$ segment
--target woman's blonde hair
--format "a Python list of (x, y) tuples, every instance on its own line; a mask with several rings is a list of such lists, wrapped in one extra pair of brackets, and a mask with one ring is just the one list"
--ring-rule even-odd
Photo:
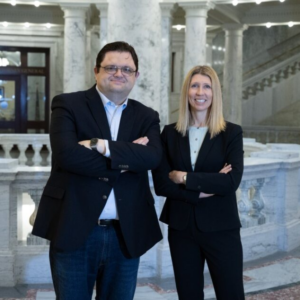
[(206, 120), (206, 125), (210, 133), (210, 137), (212, 138), (222, 131), (225, 130), (226, 124), (223, 116), (222, 99), (221, 87), (219, 79), (214, 69), (208, 66), (196, 66), (190, 70), (186, 76), (182, 87), (180, 99), (179, 113), (179, 117), (176, 126), (177, 131), (181, 133), (184, 137), (189, 129), (189, 126), (195, 124), (191, 113), (188, 99), (188, 95), (191, 82), (193, 76), (197, 74), (203, 75), (209, 77), (212, 83), (212, 97), (213, 95), (212, 103), (208, 110)]

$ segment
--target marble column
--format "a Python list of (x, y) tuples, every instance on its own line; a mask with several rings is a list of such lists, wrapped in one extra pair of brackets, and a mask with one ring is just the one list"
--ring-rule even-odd
[(118, 41), (125, 41), (132, 45), (135, 49), (139, 58), (139, 67), (140, 75), (136, 83), (134, 88), (130, 94), (130, 97), (137, 100), (159, 112), (160, 110), (160, 97), (161, 75), (161, 12), (159, 4), (160, 0), (138, 0), (129, 0), (125, 1), (121, 0), (110, 0), (108, 8), (108, 32), (107, 42)]
[(184, 72), (185, 76), (190, 69), (197, 65), (201, 65), (206, 64), (206, 24), (207, 14), (208, 10), (214, 8), (214, 4), (209, 1), (199, 3), (189, 2), (179, 2), (178, 4), (185, 10), (186, 14), (186, 24), (185, 47)]
[(206, 36), (206, 65), (212, 66), (213, 62), (212, 60), (213, 58), (212, 52), (213, 40), (215, 36), (215, 34), (211, 33), (207, 33)]
[(73, 4), (64, 4), (60, 6), (64, 12), (65, 23), (64, 34), (64, 92), (74, 92), (86, 89), (85, 70), (86, 66), (85, 61), (86, 33), (86, 13), (90, 5), (80, 4), (76, 4), (76, 6)]
[(243, 71), (242, 67), (243, 43), (243, 32), (248, 26), (241, 24), (224, 24), (223, 28), (225, 31), (225, 49), (226, 47), (223, 81), (223, 107), (224, 115), (226, 120), (238, 124), (242, 125), (242, 81)]
[(161, 32), (162, 36), (161, 43), (161, 72), (160, 95), (160, 115), (161, 127), (169, 123), (169, 115), (171, 82), (171, 43), (172, 21), (172, 15), (173, 11), (174, 3), (160, 3), (162, 19), (161, 20)]
[(16, 176), (16, 171), (11, 171), (5, 170), (5, 173), (1, 169), (0, 176), (0, 195), (1, 193), (0, 202), (0, 229), (0, 271), (0, 287), (7, 287), (14, 286), (16, 282), (14, 271), (15, 258), (13, 249), (15, 245), (13, 241), (14, 237), (12, 233), (12, 229), (15, 225), (14, 222), (16, 219), (15, 211), (12, 206), (13, 201), (12, 196), (12, 190), (11, 186)]
[(99, 51), (106, 43), (107, 45), (107, 37), (108, 25), (107, 27), (108, 21), (107, 19), (108, 15), (108, 3), (101, 3), (96, 5), (100, 12), (99, 18), (100, 20), (100, 46)]

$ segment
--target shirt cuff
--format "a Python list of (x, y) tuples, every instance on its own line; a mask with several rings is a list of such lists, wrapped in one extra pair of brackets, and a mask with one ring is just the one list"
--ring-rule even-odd
[(108, 140), (104, 140), (106, 150), (104, 156), (110, 158), (110, 152)]

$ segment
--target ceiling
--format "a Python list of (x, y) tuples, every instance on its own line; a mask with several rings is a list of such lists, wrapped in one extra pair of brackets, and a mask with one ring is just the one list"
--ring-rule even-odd
[[(265, 26), (266, 22), (271, 22), (275, 25), (287, 25), (288, 22), (293, 21), (296, 25), (300, 26), (300, 0), (285, 0), (284, 4), (276, 0), (261, 0), (269, 2), (263, 2), (259, 5), (255, 4), (255, 0), (237, 0), (244, 3), (240, 3), (236, 6), (231, 5), (231, 0), (211, 0), (216, 4), (214, 8), (208, 11), (208, 19), (207, 17), (208, 30), (214, 30), (221, 27), (224, 23), (235, 23), (246, 24), (254, 26)], [(0, 22), (13, 22), (17, 23), (26, 22), (39, 23), (64, 24), (63, 12), (59, 6), (60, 0), (49, 0), (38, 8), (32, 5), (34, 1), (27, 0), (21, 1), (31, 5), (22, 5), (18, 4), (15, 6), (10, 5), (10, 0), (0, 1)], [(92, 3), (89, 15), (89, 23), (92, 25), (99, 25), (99, 11), (94, 4), (102, 1), (90, 0), (84, 3)], [(176, 3), (173, 18), (173, 25), (181, 24), (185, 25), (185, 11)], [(74, 3), (84, 2), (78, 0), (65, 0), (62, 2)], [(171, 0), (160, 0), (166, 2)], [(201, 2), (202, 0), (196, 2)]]

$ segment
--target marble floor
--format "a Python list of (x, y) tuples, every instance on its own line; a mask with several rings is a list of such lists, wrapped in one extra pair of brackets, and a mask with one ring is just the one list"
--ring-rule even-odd
[[(244, 284), (247, 300), (300, 300), (300, 247), (289, 253), (281, 253), (250, 263), (245, 263), (244, 272)], [(173, 278), (160, 280), (156, 278), (149, 278), (147, 279), (140, 279), (138, 283), (134, 300), (173, 300), (178, 299)], [(30, 286), (23, 285), (12, 288), (0, 288), (0, 300), (55, 300), (55, 295), (53, 291), (52, 286), (48, 285)], [(209, 274), (205, 279), (205, 299), (215, 299), (215, 295)]]

